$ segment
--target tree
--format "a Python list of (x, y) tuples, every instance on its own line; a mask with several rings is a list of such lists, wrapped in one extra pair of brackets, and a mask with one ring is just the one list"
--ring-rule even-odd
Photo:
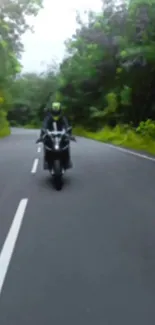
[(13, 101), (12, 109), (9, 113), (8, 117), (10, 121), (16, 121), (17, 124), (23, 125), (27, 124), (32, 123), (36, 125), (39, 125), (41, 119), (43, 118), (45, 105), (48, 107), (48, 99), (54, 99), (55, 94), (57, 89), (57, 76), (55, 71), (52, 71), (56, 68), (52, 66), (53, 67), (48, 67), (46, 72), (40, 74), (32, 73), (27, 73), (20, 75), (18, 79), (12, 84), (11, 90)]
[[(42, 109), (47, 98), (50, 94), (52, 100), (61, 100), (66, 111), (74, 124), (79, 124), (92, 129), (101, 128), (105, 123), (113, 126), (119, 123), (132, 123), (136, 127), (142, 120), (155, 119), (155, 72), (155, 60), (154, 56), (155, 46), (155, 0), (122, 0), (117, 3), (113, 0), (104, 0), (103, 5), (103, 10), (99, 13), (95, 13), (90, 10), (87, 14), (87, 22), (83, 22), (79, 14), (77, 14), (77, 19), (78, 27), (75, 33), (70, 39), (66, 40), (66, 55), (59, 68), (49, 70), (41, 75), (30, 75), (20, 76), (20, 80), (15, 82), (11, 92), (15, 102), (15, 98), (19, 100), (22, 104), (27, 105), (29, 111), (28, 120), (36, 119), (41, 116), (40, 105), (42, 102)], [(17, 42), (13, 52), (18, 54), (19, 43)], [(22, 86), (26, 89), (23, 97)], [(5, 43), (3, 43), (3, 56), (4, 52)], [(8, 59), (9, 64), (12, 62)]]
[(29, 15), (36, 15), (38, 11), (41, 7), (42, 1), (40, 0), (13, 0), (1, 0), (0, 15), (0, 93), (3, 100), (0, 104), (0, 122), (1, 128), (4, 121), (5, 113), (11, 106), (12, 102), (11, 91), (12, 85), (14, 81), (16, 76), (21, 70), (21, 66), (18, 60), (23, 50), (23, 47), (21, 41), (21, 36), (29, 27), (26, 22), (26, 17)]
[(15, 1), (9, 0), (1, 0), (0, 17), (0, 21), (2, 21), (7, 27), (7, 31), (6, 28), (3, 32), (3, 39), (9, 44), (11, 49), (14, 53), (20, 57), (20, 55), (23, 50), (23, 46), (21, 42), (21, 38), (22, 34), (24, 34), (26, 30), (31, 28), (32, 27), (27, 24), (26, 19), (27, 17), (33, 15), (31, 16), (36, 16), (39, 10), (42, 6), (42, 0), (13, 0)]
[[(133, 122), (136, 126), (142, 119), (155, 118), (154, 112), (155, 94), (154, 54), (155, 46), (155, 24), (154, 20), (155, 10), (155, 0), (132, 0), (128, 3), (123, 1), (117, 5), (112, 1), (104, 1), (103, 12), (96, 14), (92, 12), (88, 13), (88, 23), (84, 24), (78, 16), (79, 27), (71, 39), (66, 42), (66, 47), (68, 56), (61, 65), (61, 80), (60, 91), (63, 97), (65, 104), (73, 114), (76, 123), (81, 123), (88, 126), (94, 124), (97, 126), (105, 122), (112, 124)], [(96, 111), (92, 113), (92, 107), (96, 107)], [(113, 110), (111, 105), (114, 105)]]

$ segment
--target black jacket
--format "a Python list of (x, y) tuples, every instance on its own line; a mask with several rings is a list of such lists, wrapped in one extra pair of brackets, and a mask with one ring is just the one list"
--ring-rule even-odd
[(43, 127), (44, 129), (48, 129), (52, 131), (53, 129), (54, 123), (53, 125), (54, 121), (57, 125), (57, 130), (60, 131), (64, 128), (66, 129), (70, 126), (69, 125), (67, 118), (64, 116), (62, 116), (59, 120), (55, 122), (52, 117), (52, 115), (48, 114), (45, 118), (43, 122)]

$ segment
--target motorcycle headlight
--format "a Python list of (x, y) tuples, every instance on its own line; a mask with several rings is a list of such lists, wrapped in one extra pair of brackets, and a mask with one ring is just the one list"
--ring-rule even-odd
[(59, 145), (57, 144), (55, 144), (55, 150), (59, 150)]

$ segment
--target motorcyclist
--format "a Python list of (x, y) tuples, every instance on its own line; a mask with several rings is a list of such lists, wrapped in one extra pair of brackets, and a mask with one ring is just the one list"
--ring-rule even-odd
[[(36, 142), (38, 143), (38, 142), (42, 141), (42, 138), (44, 134), (44, 129), (62, 131), (62, 129), (66, 129), (70, 126), (69, 125), (67, 118), (62, 114), (62, 108), (60, 103), (58, 102), (54, 102), (52, 103), (52, 107), (51, 109), (46, 116), (43, 122), (43, 126), (41, 130), (40, 137)], [(71, 168), (72, 166), (72, 164), (70, 156), (70, 147), (68, 150), (68, 166), (66, 167)], [(46, 159), (46, 152), (44, 148), (44, 169), (48, 169), (48, 165)]]

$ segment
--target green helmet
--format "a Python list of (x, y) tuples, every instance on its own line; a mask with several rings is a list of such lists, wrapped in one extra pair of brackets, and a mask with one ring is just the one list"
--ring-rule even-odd
[(54, 120), (56, 121), (60, 119), (62, 112), (61, 104), (58, 102), (54, 102), (52, 105), (51, 113)]

